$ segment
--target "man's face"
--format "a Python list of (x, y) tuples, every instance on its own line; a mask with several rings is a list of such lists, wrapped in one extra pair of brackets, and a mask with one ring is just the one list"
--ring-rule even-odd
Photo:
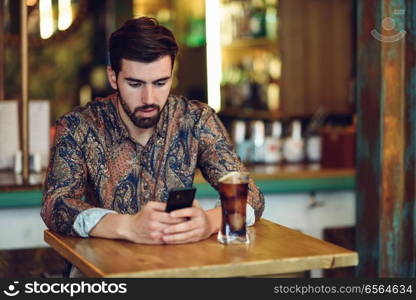
[(161, 111), (166, 103), (170, 90), (172, 82), (172, 74), (171, 57), (166, 55), (153, 62), (147, 63), (133, 61), (122, 58), (121, 69), (117, 77), (114, 71), (109, 68), (108, 73), (111, 86), (119, 91), (120, 101), (123, 109), (134, 125), (140, 128), (150, 128), (155, 126), (159, 119)]

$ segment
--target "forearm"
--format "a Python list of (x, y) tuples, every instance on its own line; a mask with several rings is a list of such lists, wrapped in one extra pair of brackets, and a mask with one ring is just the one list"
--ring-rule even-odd
[(89, 236), (99, 237), (113, 239), (122, 239), (141, 244), (162, 244), (162, 231), (170, 224), (177, 224), (178, 220), (170, 218), (168, 213), (165, 212), (166, 204), (164, 203), (150, 201), (137, 213), (132, 215), (126, 214), (118, 214), (110, 213), (101, 218), (89, 232)]
[(208, 218), (211, 229), (210, 227), (210, 235), (214, 234), (218, 232), (221, 226), (222, 220), (222, 215), (221, 206), (218, 206), (214, 208), (206, 211)]
[(128, 226), (131, 216), (126, 214), (118, 214), (110, 213), (101, 218), (101, 219), (92, 229), (89, 233), (89, 236), (94, 237), (98, 237), (112, 239), (127, 239), (128, 233)]
[(259, 220), (262, 214), (263, 214), (265, 202), (263, 193), (260, 190), (251, 177), (249, 182), (248, 189), (247, 205), (248, 204), (254, 209), (255, 219)]

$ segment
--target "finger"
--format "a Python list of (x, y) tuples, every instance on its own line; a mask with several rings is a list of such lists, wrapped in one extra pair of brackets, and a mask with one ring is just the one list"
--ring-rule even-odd
[(204, 211), (200, 208), (196, 207), (188, 207), (190, 208), (185, 208), (176, 210), (169, 213), (171, 217), (176, 218), (190, 218), (195, 217), (201, 214)]
[(163, 239), (163, 235), (161, 231), (153, 231), (155, 232), (151, 232), (149, 235), (150, 238), (149, 243), (154, 244), (162, 244), (164, 243)]
[(173, 218), (169, 216), (168, 217), (168, 218), (163, 220), (163, 223), (167, 225), (173, 225), (182, 223), (187, 221), (187, 219), (185, 218)]
[(184, 221), (184, 218), (175, 218), (171, 216), (170, 215), (169, 213), (157, 211), (153, 211), (151, 216), (151, 220), (159, 222), (165, 224), (169, 224), (171, 225), (180, 223)]
[(166, 207), (166, 203), (154, 201), (150, 201), (146, 203), (145, 207), (151, 208), (153, 210), (161, 211), (165, 211)]
[(176, 225), (169, 226), (165, 228), (164, 227), (163, 233), (166, 234), (175, 234), (193, 230), (197, 228), (197, 222), (193, 221), (195, 220), (189, 220), (191, 221), (186, 221), (178, 224)]
[(162, 239), (165, 243), (170, 244), (179, 244), (193, 242), (198, 241), (198, 230), (191, 230), (193, 231), (188, 231), (176, 234), (168, 235), (164, 235)]
[[(149, 201), (146, 205), (147, 209), (149, 209), (153, 211), (152, 213), (156, 215), (153, 216), (161, 222), (168, 224), (175, 224), (180, 223), (186, 220), (188, 218), (186, 217), (179, 217), (169, 216), (169, 213), (165, 212), (167, 203), (156, 202), (154, 201)], [(161, 213), (159, 214), (155, 214), (156, 212)]]

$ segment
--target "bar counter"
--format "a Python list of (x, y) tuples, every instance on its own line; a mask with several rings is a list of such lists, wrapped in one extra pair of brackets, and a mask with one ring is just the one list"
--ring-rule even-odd
[[(253, 178), (264, 194), (299, 193), (322, 191), (353, 190), (355, 186), (355, 169), (330, 169), (322, 168), (317, 164), (298, 164), (296, 165), (259, 165), (247, 166)], [(42, 198), (42, 186), (44, 179), (44, 173), (38, 174), (30, 174), (29, 183), (23, 184), (21, 175), (16, 175), (11, 171), (0, 171), (0, 208), (39, 206)], [(197, 188), (197, 198), (216, 198), (218, 194), (204, 179), (198, 170), (194, 180), (194, 184)]]

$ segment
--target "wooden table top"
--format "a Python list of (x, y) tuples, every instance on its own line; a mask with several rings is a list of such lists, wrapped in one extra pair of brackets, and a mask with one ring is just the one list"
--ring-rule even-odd
[(44, 233), (44, 240), (64, 257), (75, 265), (87, 276), (94, 277), (178, 277), (186, 278), (195, 277), (231, 277), (262, 276), (300, 272), (316, 269), (323, 269), (358, 265), (358, 257), (357, 253), (263, 219), (249, 229), (252, 242), (247, 245), (223, 245), (217, 242), (215, 234), (206, 240), (195, 243), (180, 245), (145, 245), (135, 244), (127, 241), (96, 238), (82, 238), (63, 236), (46, 229)]

